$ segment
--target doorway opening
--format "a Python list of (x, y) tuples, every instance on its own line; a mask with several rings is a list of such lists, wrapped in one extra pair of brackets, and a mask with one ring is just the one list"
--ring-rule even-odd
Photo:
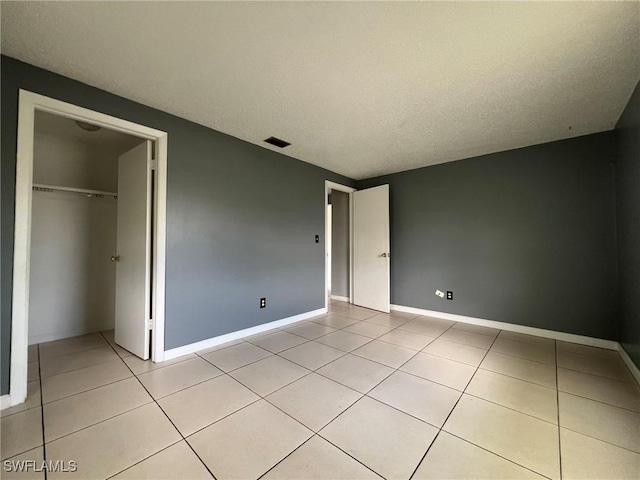
[(356, 190), (350, 187), (327, 181), (326, 186), (326, 238), (325, 242), (326, 250), (326, 281), (325, 296), (327, 305), (331, 300), (351, 303), (352, 277), (352, 194)]
[(164, 356), (164, 296), (165, 274), (167, 133), (29, 92), (20, 90), (17, 154), (10, 386), (9, 396), (3, 397), (2, 407), (17, 405), (25, 400), (27, 391), (28, 345), (115, 328), (115, 342), (141, 358), (161, 362)]

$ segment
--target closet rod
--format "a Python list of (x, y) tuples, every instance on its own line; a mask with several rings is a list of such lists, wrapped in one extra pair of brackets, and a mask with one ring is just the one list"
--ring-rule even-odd
[(117, 199), (117, 193), (104, 191), (85, 189), (71, 187), (55, 186), (54, 185), (36, 184), (34, 182), (32, 189), (36, 191), (50, 192), (57, 191), (83, 194), (91, 197), (95, 197), (99, 198), (107, 196), (114, 197), (112, 198)]

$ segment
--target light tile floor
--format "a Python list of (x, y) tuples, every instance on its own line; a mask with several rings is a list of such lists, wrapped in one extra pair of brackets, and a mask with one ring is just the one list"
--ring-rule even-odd
[(7, 473), (6, 467), (20, 460), (77, 462), (76, 473), (49, 472), (46, 478), (191, 479), (341, 479), (584, 478), (640, 478), (640, 388), (616, 352), (526, 335), (397, 312), (384, 314), (332, 301), (329, 314), (159, 364), (142, 361), (115, 345), (111, 331), (29, 347), (28, 402), (1, 412), (3, 478), (45, 478), (44, 472)]

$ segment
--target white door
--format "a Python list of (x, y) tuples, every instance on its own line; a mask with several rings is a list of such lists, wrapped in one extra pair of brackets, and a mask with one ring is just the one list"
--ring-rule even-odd
[(148, 320), (150, 316), (151, 292), (151, 211), (152, 207), (151, 186), (152, 180), (151, 173), (152, 145), (149, 140), (120, 156), (118, 167), (117, 250), (116, 277), (115, 342), (119, 345), (145, 360), (149, 358), (149, 335)]
[(390, 309), (390, 251), (389, 228), (389, 184), (353, 192), (353, 304), (388, 313)]

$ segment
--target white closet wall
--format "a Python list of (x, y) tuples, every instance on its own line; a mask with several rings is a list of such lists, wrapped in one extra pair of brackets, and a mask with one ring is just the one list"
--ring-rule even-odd
[[(110, 256), (116, 254), (117, 200), (108, 197), (98, 198), (73, 193), (33, 191), (30, 272), (29, 344), (53, 340), (113, 328), (115, 303), (115, 265), (110, 260)], [(34, 139), (34, 183), (117, 192), (117, 154), (95, 146), (36, 132)]]

